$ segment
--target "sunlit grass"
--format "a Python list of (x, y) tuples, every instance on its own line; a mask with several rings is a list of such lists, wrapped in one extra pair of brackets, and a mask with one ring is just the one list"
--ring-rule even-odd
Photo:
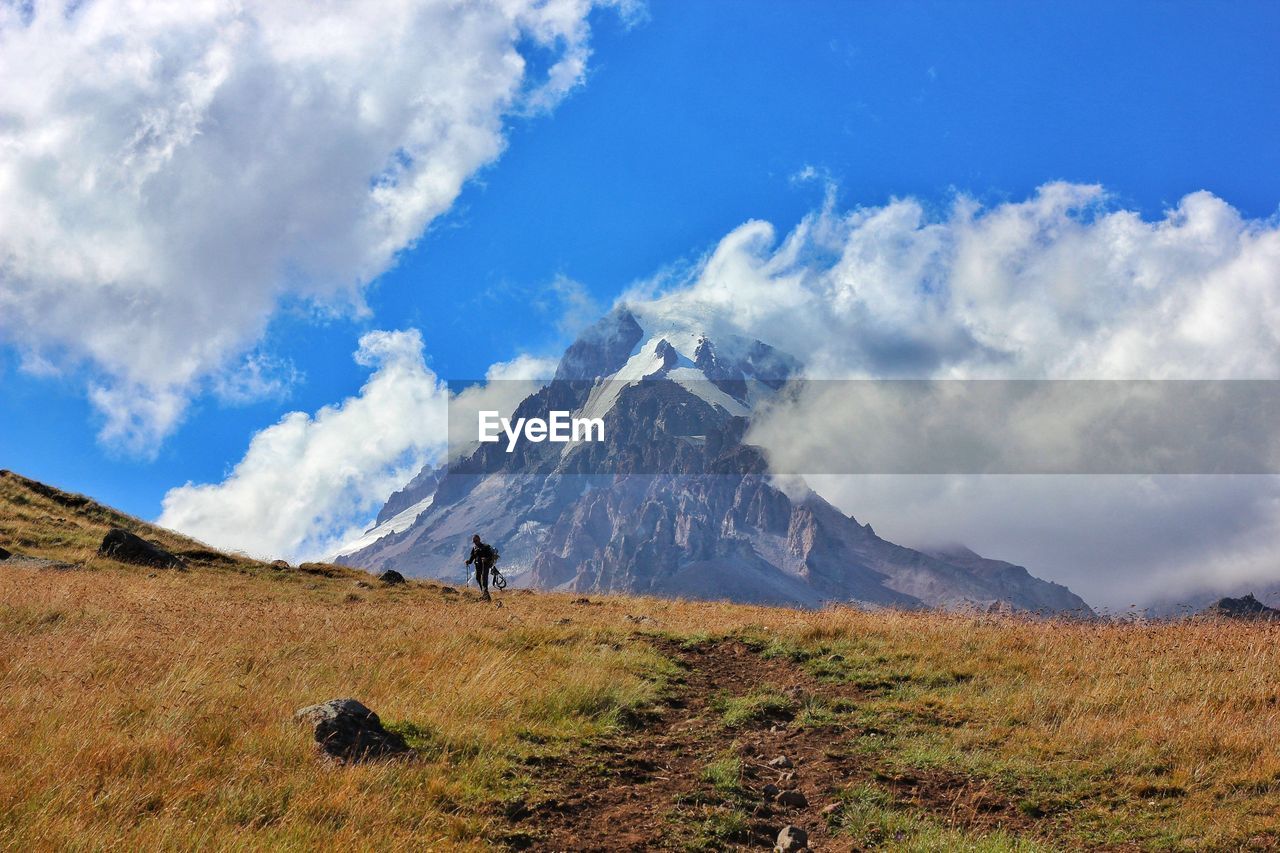
[[(731, 636), (852, 692), (851, 702), (791, 698), (762, 683), (714, 699), (712, 710), (728, 751), (740, 728), (782, 718), (784, 726), (827, 726), (834, 748), (858, 757), (859, 774), (836, 784), (843, 804), (830, 820), (853, 844), (911, 849), (1051, 849), (1112, 845), (1211, 850), (1280, 842), (1280, 626), (1260, 624), (1092, 624), (848, 610), (818, 612), (603, 596), (585, 608), (560, 595), (505, 594), (499, 609), (427, 584), (356, 589), (354, 570), (324, 577), (238, 559), (177, 572), (131, 568), (94, 556), (108, 512), (61, 507), (0, 477), (0, 545), (82, 566), (73, 572), (0, 567), (0, 848), (373, 848), (485, 847), (507, 831), (501, 807), (547, 781), (530, 770), (531, 756), (571, 759), (599, 736), (633, 729), (681, 676), (626, 617), (645, 616), (644, 628), (696, 643)], [(416, 760), (340, 768), (317, 761), (309, 733), (291, 722), (295, 708), (344, 695), (362, 700), (419, 750)], [(1034, 833), (970, 832), (950, 827), (946, 813), (919, 808), (894, 795), (895, 780), (926, 772), (976, 780), (1008, 800)], [(701, 806), (697, 837), (712, 847), (743, 832), (742, 810), (723, 804)], [(728, 802), (741, 770), (729, 751), (707, 763), (702, 779)], [(156, 532), (168, 547), (191, 550), (200, 544)]]

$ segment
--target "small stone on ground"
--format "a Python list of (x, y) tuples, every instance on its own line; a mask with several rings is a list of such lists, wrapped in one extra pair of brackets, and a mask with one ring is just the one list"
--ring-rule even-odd
[(786, 790), (778, 794), (776, 800), (780, 805), (796, 808), (803, 808), (807, 806), (807, 799), (803, 793), (795, 790)]
[(806, 849), (808, 838), (806, 831), (794, 825), (788, 825), (779, 832), (775, 847), (775, 853), (797, 853)]

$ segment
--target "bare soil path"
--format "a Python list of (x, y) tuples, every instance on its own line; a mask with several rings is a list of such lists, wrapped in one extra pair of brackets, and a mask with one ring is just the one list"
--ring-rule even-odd
[[(807, 831), (811, 850), (851, 850), (852, 844), (829, 830), (827, 809), (837, 809), (839, 791), (870, 774), (864, 760), (848, 747), (850, 724), (792, 725), (793, 718), (807, 706), (857, 702), (856, 687), (821, 682), (789, 659), (764, 657), (737, 640), (685, 645), (666, 639), (652, 639), (657, 648), (680, 664), (685, 675), (655, 719), (598, 743), (567, 761), (534, 769), (547, 798), (515, 816), (513, 845), (538, 850), (771, 849), (781, 828), (791, 823)], [(1012, 804), (964, 778), (880, 779), (900, 802), (938, 814), (949, 824), (978, 828), (1025, 823)], [(790, 698), (790, 708), (769, 710), (737, 725), (726, 725), (725, 702), (762, 693)], [(737, 770), (736, 784), (709, 770), (713, 765)], [(775, 792), (799, 791), (804, 802)]]

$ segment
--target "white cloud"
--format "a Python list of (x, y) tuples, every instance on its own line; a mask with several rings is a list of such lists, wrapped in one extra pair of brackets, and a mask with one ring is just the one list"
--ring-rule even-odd
[[(770, 223), (751, 221), (730, 232), (697, 266), (641, 284), (623, 300), (659, 325), (701, 324), (710, 334), (735, 333), (757, 337), (801, 358), (814, 378), (1280, 379), (1280, 222), (1249, 220), (1211, 192), (1192, 192), (1154, 221), (1115, 205), (1101, 187), (1058, 183), (1044, 186), (1029, 199), (985, 208), (962, 195), (938, 216), (913, 198), (841, 213), (833, 197), (779, 242)], [(926, 544), (956, 540), (1074, 586), (1091, 601), (1122, 607), (1131, 597), (1167, 594), (1214, 582), (1279, 581), (1275, 531), (1280, 530), (1280, 477), (827, 476), (812, 481), (827, 498), (894, 540)], [(787, 471), (832, 471), (831, 438), (857, 446), (859, 431), (832, 422), (830, 403), (817, 393), (818, 409), (799, 408), (750, 437), (786, 453)]]
[(292, 362), (263, 352), (252, 352), (245, 356), (236, 368), (224, 371), (214, 378), (213, 390), (219, 400), (232, 405), (243, 404), (269, 398), (284, 399), (296, 385), (303, 381), (304, 376)]
[(510, 416), (523, 400), (543, 387), (554, 375), (558, 360), (524, 354), (510, 361), (493, 364), (486, 372), (485, 382), (472, 385), (451, 396), (449, 407), (449, 437), (448, 458), (452, 461), (479, 445), (476, 439), (478, 412), (483, 411), (497, 411), (503, 416)]
[(358, 394), (314, 413), (292, 412), (254, 435), (244, 456), (220, 484), (185, 484), (166, 493), (159, 523), (217, 546), (266, 558), (314, 559), (326, 556), (360, 534), (389, 494), (428, 464), (438, 464), (445, 456), (448, 420), (471, 412), (466, 425), (474, 428), (474, 411), (483, 407), (508, 413), (526, 396), (541, 387), (554, 372), (556, 361), (526, 356), (493, 365), (486, 373), (486, 384), (471, 386), (452, 398), (445, 384), (425, 365), (422, 337), (417, 330), (370, 332), (361, 337), (354, 360), (373, 372)]
[(445, 449), (448, 390), (425, 365), (419, 331), (369, 332), (361, 338), (355, 360), (373, 371), (358, 395), (319, 410), (314, 416), (295, 411), (254, 435), (244, 457), (220, 484), (187, 484), (167, 492), (158, 523), (218, 546), (262, 557), (310, 558), (321, 556), (358, 533), (385, 497)]
[(777, 244), (771, 224), (752, 220), (732, 232), (700, 263), (653, 298), (642, 287), (628, 297), (640, 313), (754, 335), (803, 359), (812, 377), (1056, 378), (1280, 378), (1280, 225), (1247, 219), (1207, 191), (1190, 194), (1155, 222), (1113, 206), (1100, 187), (1059, 183), (1044, 186), (1028, 200), (985, 209), (961, 195), (941, 217), (929, 217), (923, 204), (910, 198), (841, 214), (830, 200)]
[[(388, 268), (455, 199), (466, 179), (502, 153), (504, 116), (548, 109), (582, 80), (588, 56), (588, 0), (499, 0), (477, 3), (425, 0), (242, 3), (235, 0), (93, 0), (83, 3), (0, 4), (0, 269), (0, 338), (22, 349), (27, 366), (90, 367), (91, 399), (105, 417), (102, 438), (144, 451), (179, 424), (188, 399), (253, 346), (283, 295), (360, 311), (362, 286)], [(534, 79), (524, 50), (548, 69)]]
[(819, 179), (819, 170), (812, 165), (806, 164), (790, 176), (789, 181), (793, 184), (803, 184)]
[(544, 381), (552, 379), (559, 361), (557, 357), (540, 357), (527, 354), (522, 354), (509, 361), (496, 363), (486, 370), (486, 382), (503, 381)]

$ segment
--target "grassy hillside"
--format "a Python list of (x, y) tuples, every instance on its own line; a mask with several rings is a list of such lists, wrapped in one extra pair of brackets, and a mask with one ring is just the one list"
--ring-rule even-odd
[(239, 555), (225, 554), (197, 541), (145, 522), (98, 503), (83, 495), (67, 492), (27, 478), (7, 470), (0, 470), (0, 545), (17, 554), (64, 562), (81, 567), (96, 568), (121, 565), (97, 557), (97, 550), (108, 530), (118, 527), (152, 541), (193, 565), (246, 571), (265, 568), (265, 563)]
[[(0, 561), (0, 849), (520, 847), (642, 849), (759, 846), (787, 822), (804, 826), (817, 849), (1272, 849), (1280, 844), (1280, 629), (1266, 624), (1091, 625), (904, 613), (813, 612), (646, 599), (510, 593), (485, 606), (470, 592), (424, 582), (386, 588), (359, 572), (308, 573), (225, 556), (85, 500), (0, 474), (0, 547), (70, 565), (70, 569)], [(291, 713), (301, 706), (344, 695), (361, 699), (419, 750), (412, 760), (352, 766), (325, 763)], [(130, 567), (94, 555), (109, 525), (124, 526), (188, 557), (187, 572)], [(771, 783), (803, 793), (804, 806), (765, 804), (761, 791)], [(781, 754), (793, 768), (767, 766)]]

